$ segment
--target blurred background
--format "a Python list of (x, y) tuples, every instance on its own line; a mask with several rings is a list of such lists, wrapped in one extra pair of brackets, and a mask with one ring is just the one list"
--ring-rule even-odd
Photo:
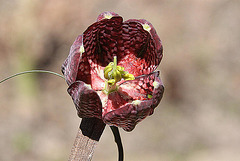
[[(39, 1), (27, 0), (0, 0), (0, 80), (14, 73), (32, 69), (42, 69), (54, 71), (60, 73), (60, 67), (67, 56), (71, 45), (77, 36), (83, 32), (88, 26), (94, 22), (99, 14), (105, 11), (113, 11), (124, 17), (124, 21), (131, 18), (148, 20), (153, 24), (163, 42), (164, 56), (159, 68), (165, 87), (164, 97), (153, 115), (142, 122), (130, 133), (120, 130), (125, 150), (125, 161), (240, 161), (240, 155), (240, 76), (239, 72), (240, 66), (240, 0), (177, 0), (173, 1), (163, 0), (77, 0), (43, 0)], [(63, 79), (49, 74), (27, 74), (0, 84), (0, 161), (7, 161), (62, 161), (67, 159), (76, 135), (80, 120), (77, 116), (71, 97), (66, 93), (67, 85)], [(117, 149), (110, 130), (107, 126), (95, 151), (93, 161), (107, 161), (117, 160)]]

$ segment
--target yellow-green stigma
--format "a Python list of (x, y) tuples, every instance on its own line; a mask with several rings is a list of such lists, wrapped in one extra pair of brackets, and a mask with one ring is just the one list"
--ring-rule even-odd
[(117, 56), (114, 56), (114, 61), (109, 63), (104, 69), (104, 76), (106, 80), (105, 85), (105, 87), (103, 91), (107, 94), (112, 93), (110, 92), (116, 91), (118, 87), (117, 87), (116, 83), (120, 81), (123, 77), (124, 80), (134, 80), (135, 78), (134, 76), (126, 71), (124, 71), (124, 67), (118, 66), (117, 63)]

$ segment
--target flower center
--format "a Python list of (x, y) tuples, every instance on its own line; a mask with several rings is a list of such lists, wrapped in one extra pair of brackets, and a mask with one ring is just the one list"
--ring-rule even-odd
[(104, 93), (108, 94), (112, 92), (117, 90), (118, 88), (119, 87), (115, 84), (118, 82), (123, 78), (125, 80), (134, 80), (135, 78), (134, 76), (126, 71), (124, 71), (124, 67), (118, 66), (117, 63), (117, 56), (114, 56), (114, 61), (109, 63), (104, 69), (104, 76), (106, 80), (105, 83), (105, 88), (103, 90)]

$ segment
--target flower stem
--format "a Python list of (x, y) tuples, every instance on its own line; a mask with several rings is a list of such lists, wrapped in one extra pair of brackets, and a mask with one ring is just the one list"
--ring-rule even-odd
[(104, 130), (106, 124), (101, 120), (96, 118), (83, 118), (81, 121), (80, 127), (79, 129), (70, 154), (68, 161), (91, 161), (94, 153), (94, 151)]
[(18, 73), (17, 73), (6, 78), (0, 81), (0, 83), (2, 83), (12, 78), (23, 74), (32, 73), (46, 73), (53, 74), (62, 78), (65, 79), (64, 76), (61, 75), (57, 73), (51, 71), (41, 70), (29, 70), (31, 71), (26, 71)]
[(111, 129), (114, 135), (115, 141), (118, 147), (118, 153), (119, 153), (118, 157), (118, 161), (123, 161), (124, 156), (123, 147), (120, 135), (119, 130), (118, 128), (114, 126), (110, 126)]

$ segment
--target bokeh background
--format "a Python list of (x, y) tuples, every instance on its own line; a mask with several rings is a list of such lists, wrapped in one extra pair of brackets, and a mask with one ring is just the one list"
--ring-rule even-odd
[[(107, 0), (43, 0), (39, 1), (33, 0), (0, 0), (0, 80), (14, 73), (32, 69), (42, 69), (54, 71), (60, 73), (60, 67), (67, 56), (71, 45), (77, 36), (83, 32), (89, 25), (93, 23), (101, 12), (108, 11), (113, 11), (124, 17), (125, 21), (131, 18), (146, 19), (153, 24), (163, 42), (164, 50), (164, 57), (159, 68), (165, 87), (165, 91), (163, 99), (153, 115), (142, 122), (130, 133), (121, 130), (125, 151), (125, 159), (131, 161), (240, 161), (240, 76), (239, 72), (240, 66), (240, 0), (234, 0)], [(27, 74), (0, 84), (0, 161), (62, 161), (67, 159), (77, 132), (80, 121), (76, 114), (75, 108), (70, 97), (66, 92), (67, 86), (64, 80), (55, 76), (46, 74)], [(93, 160), (100, 161), (117, 160), (117, 149), (110, 130), (107, 126), (95, 151)]]

